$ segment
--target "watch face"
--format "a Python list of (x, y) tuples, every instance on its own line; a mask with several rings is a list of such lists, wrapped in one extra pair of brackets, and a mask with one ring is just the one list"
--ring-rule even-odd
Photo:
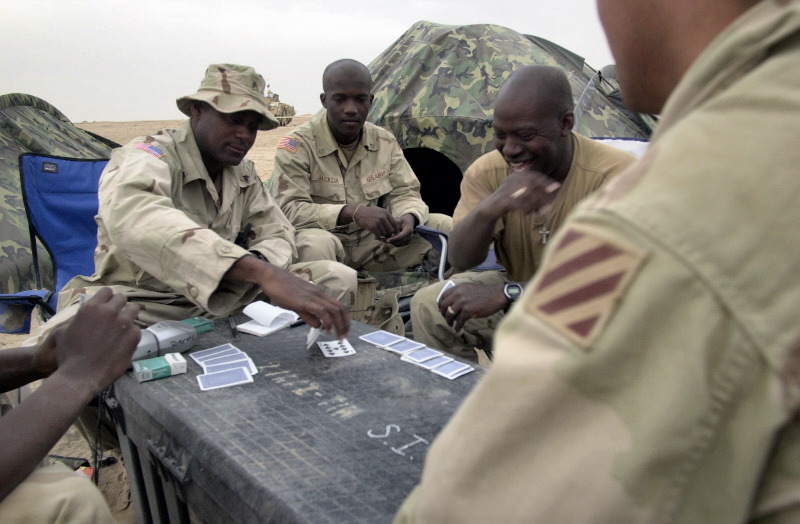
[(514, 300), (520, 296), (522, 292), (522, 287), (518, 284), (513, 283), (511, 284), (506, 284), (504, 290), (505, 294), (509, 299)]

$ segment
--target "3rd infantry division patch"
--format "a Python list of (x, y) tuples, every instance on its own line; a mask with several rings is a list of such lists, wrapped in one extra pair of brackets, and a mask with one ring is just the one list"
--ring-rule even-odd
[(525, 307), (528, 312), (538, 317), (585, 349), (594, 341), (610, 318), (619, 300), (646, 257), (643, 252), (600, 237), (573, 225), (558, 240), (558, 244), (553, 246), (547, 264), (534, 282), (534, 290), (525, 293)]

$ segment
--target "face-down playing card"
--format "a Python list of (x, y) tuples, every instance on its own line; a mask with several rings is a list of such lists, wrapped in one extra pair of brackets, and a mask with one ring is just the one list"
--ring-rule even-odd
[(206, 391), (240, 384), (253, 382), (252, 375), (242, 367), (238, 367), (228, 370), (205, 374), (196, 376), (201, 390)]

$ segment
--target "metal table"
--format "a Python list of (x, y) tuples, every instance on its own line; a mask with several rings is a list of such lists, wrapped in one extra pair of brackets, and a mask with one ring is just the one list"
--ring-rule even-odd
[[(206, 522), (244, 522), (373, 523), (388, 522), (419, 478), (428, 446), (482, 375), (481, 368), (452, 381), (401, 360), (399, 356), (357, 339), (376, 328), (355, 322), (348, 339), (357, 352), (353, 357), (325, 358), (317, 347), (305, 348), (308, 326), (287, 328), (262, 338), (242, 333), (239, 340), (233, 340), (227, 322), (219, 320), (214, 331), (200, 336), (197, 345), (187, 353), (188, 373), (139, 384), (127, 373), (116, 382), (109, 402), (115, 417), (138, 520), (142, 522), (188, 522), (191, 516)], [(231, 342), (250, 356), (259, 369), (252, 384), (201, 392), (195, 377), (203, 371), (189, 356), (191, 352)]]

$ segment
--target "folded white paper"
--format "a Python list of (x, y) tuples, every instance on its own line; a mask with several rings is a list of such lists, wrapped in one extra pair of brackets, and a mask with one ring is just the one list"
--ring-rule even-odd
[(253, 320), (238, 325), (237, 329), (241, 332), (247, 333), (258, 336), (264, 336), (286, 327), (290, 325), (299, 319), (299, 315), (292, 311), (261, 301), (257, 301), (250, 304), (244, 308), (243, 312)]

